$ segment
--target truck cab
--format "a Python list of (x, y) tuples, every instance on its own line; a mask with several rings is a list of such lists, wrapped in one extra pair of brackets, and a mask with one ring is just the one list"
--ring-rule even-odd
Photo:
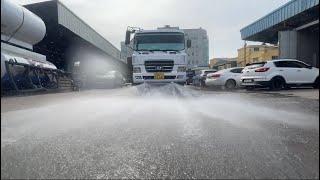
[(185, 44), (185, 36), (183, 31), (178, 29), (168, 29), (146, 30), (140, 30), (134, 32), (134, 38), (129, 41), (130, 37), (126, 36), (126, 44), (131, 43), (133, 51), (132, 56), (132, 61), (133, 83), (138, 84), (147, 82), (150, 83), (168, 83), (172, 82), (181, 84), (185, 84), (186, 80), (187, 60), (186, 48), (191, 46), (191, 41), (187, 41)]

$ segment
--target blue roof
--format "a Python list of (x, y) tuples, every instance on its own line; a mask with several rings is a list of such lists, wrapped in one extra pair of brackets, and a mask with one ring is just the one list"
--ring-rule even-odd
[(249, 25), (240, 30), (242, 39), (245, 40), (251, 36), (270, 28), (282, 22), (283, 22), (292, 17), (307, 10), (319, 5), (319, 0), (292, 0), (275, 10), (265, 16), (261, 18)]

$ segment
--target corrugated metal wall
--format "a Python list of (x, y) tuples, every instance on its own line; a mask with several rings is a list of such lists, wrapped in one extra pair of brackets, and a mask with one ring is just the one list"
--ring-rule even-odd
[(79, 18), (74, 14), (67, 8), (62, 4), (58, 1), (58, 23), (64, 26), (76, 34), (89, 42), (95, 46), (108, 54), (113, 57), (117, 59), (120, 59), (120, 51), (109, 42), (100, 35), (88, 25)]
[(241, 38), (244, 39), (273, 26), (278, 24), (283, 21), (292, 17), (302, 12), (315, 6), (319, 5), (319, 0), (292, 0), (286, 4), (260, 19), (246, 27), (241, 30)]

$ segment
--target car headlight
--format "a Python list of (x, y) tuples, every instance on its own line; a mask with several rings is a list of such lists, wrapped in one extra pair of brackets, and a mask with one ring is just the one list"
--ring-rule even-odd
[(134, 67), (133, 69), (133, 73), (141, 73), (141, 68), (139, 67)]
[(178, 66), (177, 72), (186, 72), (186, 67), (184, 66), (180, 66), (179, 68)]

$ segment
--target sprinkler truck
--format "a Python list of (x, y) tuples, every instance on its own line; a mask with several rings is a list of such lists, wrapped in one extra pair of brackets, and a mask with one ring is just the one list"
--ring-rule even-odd
[[(130, 47), (133, 51), (132, 56), (132, 74), (133, 84), (150, 83), (172, 83), (185, 84), (187, 77), (186, 78), (187, 63), (187, 59), (186, 48), (191, 48), (191, 42), (189, 39), (185, 44), (185, 36), (184, 31), (177, 28), (172, 28), (168, 27), (163, 28), (159, 28), (155, 30), (144, 30), (140, 28), (128, 27), (126, 34), (125, 44)], [(131, 37), (132, 33), (134, 35), (132, 40)]]

